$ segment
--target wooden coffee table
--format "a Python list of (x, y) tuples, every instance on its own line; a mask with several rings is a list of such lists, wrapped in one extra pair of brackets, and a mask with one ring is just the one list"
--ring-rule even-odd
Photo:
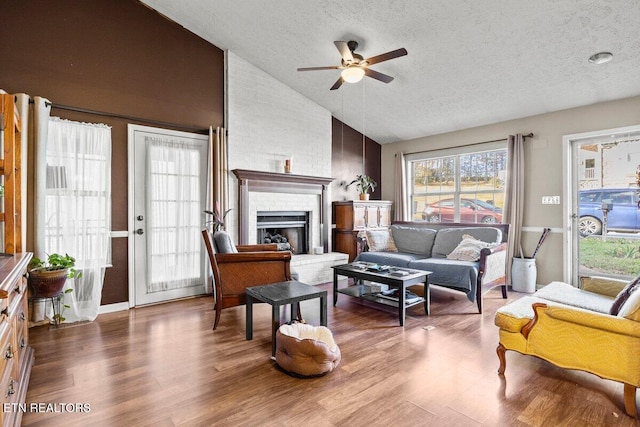
[[(344, 294), (389, 306), (397, 307), (400, 326), (404, 325), (406, 309), (417, 304), (424, 303), (425, 313), (429, 316), (429, 305), (430, 299), (428, 281), (428, 277), (431, 272), (412, 269), (391, 267), (388, 271), (372, 271), (366, 268), (366, 265), (371, 265), (371, 263), (355, 262), (348, 264), (333, 266), (333, 305), (336, 305), (339, 292)], [(364, 284), (357, 284), (338, 289), (338, 276), (343, 276), (356, 279), (369, 281), (387, 285), (391, 288), (399, 289), (397, 301), (381, 297), (375, 294), (370, 294), (364, 293)], [(424, 297), (419, 298), (410, 302), (405, 301), (405, 292), (407, 287), (421, 283), (424, 283)]]
[(275, 356), (276, 340), (276, 333), (279, 326), (280, 310), (280, 306), (291, 304), (291, 320), (299, 319), (298, 305), (299, 301), (320, 298), (320, 322), (321, 326), (327, 326), (327, 291), (296, 281), (287, 281), (273, 284), (252, 287), (246, 288), (246, 340), (251, 340), (253, 337), (253, 304), (255, 300), (267, 303), (272, 306), (272, 356)]

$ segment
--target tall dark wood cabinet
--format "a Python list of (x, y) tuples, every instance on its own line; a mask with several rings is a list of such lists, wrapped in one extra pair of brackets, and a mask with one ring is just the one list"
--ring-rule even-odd
[[(31, 371), (34, 361), (34, 351), (29, 345), (28, 322), (28, 305), (26, 271), (32, 254), (22, 250), (22, 225), (24, 221), (22, 213), (21, 174), (21, 167), (23, 160), (21, 150), (21, 129), (25, 124), (21, 122), (15, 103), (15, 96), (8, 94), (0, 94), (2, 105), (3, 137), (4, 149), (0, 156), (0, 175), (1, 183), (4, 187), (4, 204), (0, 212), (1, 246), (4, 251), (0, 255), (0, 403), (3, 408), (16, 408), (12, 405), (24, 404)], [(22, 412), (14, 409), (0, 412), (0, 425), (5, 426), (16, 426), (21, 424)]]
[(372, 201), (339, 201), (333, 202), (333, 251), (345, 253), (349, 255), (349, 262), (352, 262), (362, 250), (362, 244), (358, 237), (359, 233), (369, 230), (389, 228), (391, 221), (392, 201)]

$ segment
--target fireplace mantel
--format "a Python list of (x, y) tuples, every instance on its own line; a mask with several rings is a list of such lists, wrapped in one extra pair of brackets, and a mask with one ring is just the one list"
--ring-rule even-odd
[(315, 194), (319, 196), (319, 203), (321, 215), (320, 219), (322, 244), (325, 252), (329, 251), (330, 201), (327, 196), (328, 187), (334, 178), (301, 175), (286, 173), (279, 173), (240, 169), (231, 170), (238, 179), (238, 208), (239, 218), (238, 239), (240, 244), (252, 244), (257, 242), (249, 242), (249, 192), (287, 193), (292, 194)]

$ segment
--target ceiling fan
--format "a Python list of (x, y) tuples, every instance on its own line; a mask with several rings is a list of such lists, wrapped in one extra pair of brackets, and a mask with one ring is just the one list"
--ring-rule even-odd
[(308, 71), (338, 69), (342, 70), (340, 78), (335, 83), (330, 90), (337, 90), (344, 82), (355, 83), (361, 80), (365, 75), (385, 83), (391, 82), (394, 78), (388, 75), (373, 70), (368, 67), (371, 65), (403, 56), (407, 55), (407, 50), (402, 48), (382, 54), (365, 59), (361, 54), (354, 53), (358, 46), (357, 41), (333, 41), (342, 56), (342, 64), (338, 66), (310, 67), (306, 68), (298, 68), (297, 71)]

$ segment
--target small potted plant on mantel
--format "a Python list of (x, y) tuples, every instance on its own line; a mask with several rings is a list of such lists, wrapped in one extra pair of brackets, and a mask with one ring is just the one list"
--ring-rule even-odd
[(369, 176), (365, 174), (360, 174), (351, 182), (347, 185), (347, 189), (351, 185), (355, 183), (360, 195), (360, 200), (369, 200), (370, 192), (374, 192), (377, 185), (376, 181)]

